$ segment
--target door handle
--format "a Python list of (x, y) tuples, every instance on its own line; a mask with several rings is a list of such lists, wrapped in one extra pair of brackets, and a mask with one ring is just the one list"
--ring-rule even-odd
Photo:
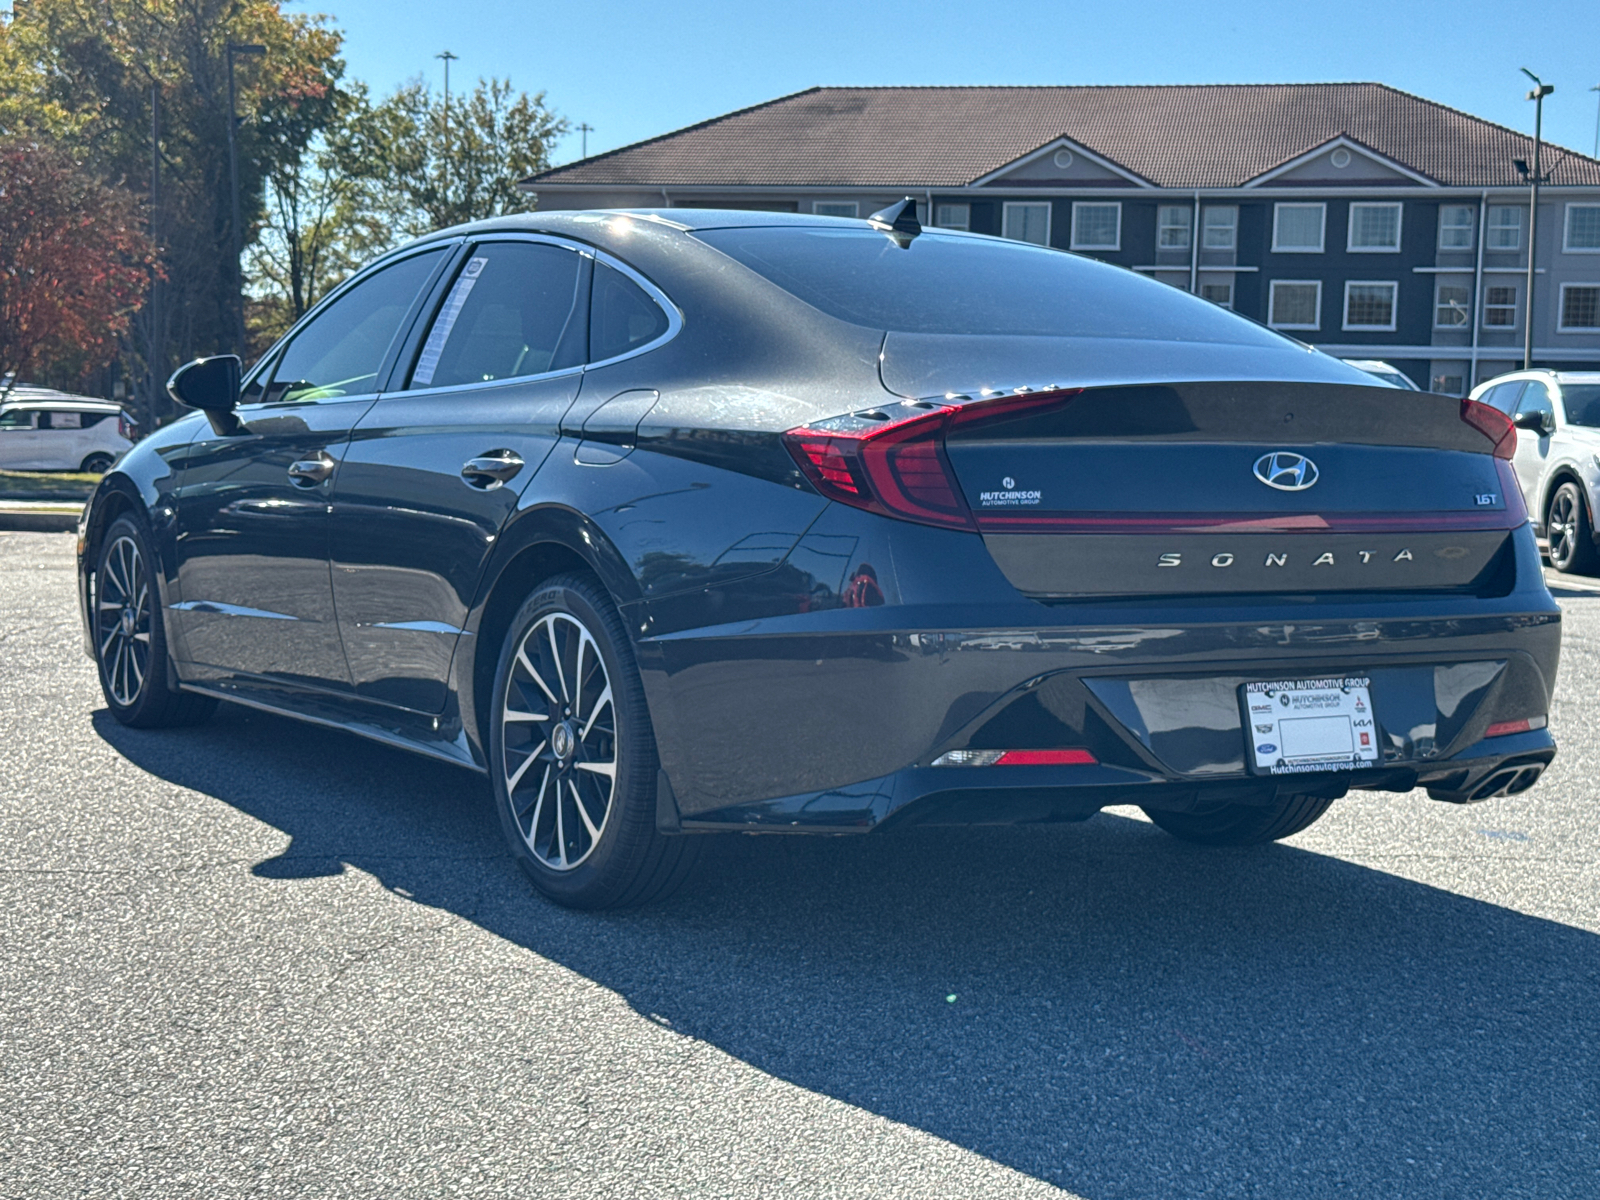
[(333, 474), (338, 462), (325, 451), (318, 451), (313, 457), (295, 462), (288, 468), (287, 473), (292, 482), (298, 487), (307, 488), (315, 487), (328, 479)]
[(468, 485), (483, 490), (493, 490), (516, 476), (525, 465), (524, 459), (510, 449), (499, 449), (471, 459), (462, 466), (460, 474)]

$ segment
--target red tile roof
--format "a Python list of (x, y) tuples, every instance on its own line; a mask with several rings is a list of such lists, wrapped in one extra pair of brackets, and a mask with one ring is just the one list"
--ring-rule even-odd
[[(963, 186), (1063, 136), (1161, 187), (1224, 188), (1239, 185), (1342, 135), (1445, 186), (1512, 186), (1521, 182), (1511, 160), (1533, 158), (1531, 137), (1379, 83), (1006, 87), (813, 88), (533, 176), (525, 185), (736, 187), (821, 186), (907, 188)], [(1600, 161), (1546, 143), (1543, 161), (1554, 185), (1600, 185)]]

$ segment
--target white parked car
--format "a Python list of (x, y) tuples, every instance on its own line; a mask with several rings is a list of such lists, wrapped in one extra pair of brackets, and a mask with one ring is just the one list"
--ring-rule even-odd
[(1595, 504), (1600, 495), (1600, 372), (1570, 372), (1535, 369), (1508, 373), (1480, 384), (1468, 396), (1509, 414), (1517, 428), (1518, 442), (1513, 464), (1535, 531), (1548, 539), (1550, 564), (1562, 572), (1589, 573), (1600, 567), (1600, 551), (1595, 542)]
[(18, 387), (0, 408), (0, 469), (25, 470), (64, 470), (103, 473), (134, 443), (135, 424), (116, 403), (38, 388)]
[(1419, 386), (1397, 368), (1382, 360), (1345, 359), (1346, 364), (1375, 377), (1392, 386), (1405, 390), (1420, 391)]

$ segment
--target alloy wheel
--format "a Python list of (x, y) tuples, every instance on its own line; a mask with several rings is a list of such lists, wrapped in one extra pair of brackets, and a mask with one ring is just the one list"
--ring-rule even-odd
[(1558, 492), (1552, 504), (1547, 523), (1547, 537), (1551, 562), (1559, 569), (1571, 562), (1575, 548), (1577, 513), (1572, 495), (1564, 489)]
[(593, 634), (579, 619), (566, 612), (553, 612), (537, 620), (521, 638), (500, 704), (502, 728), (502, 768), (506, 792), (519, 832), (536, 859), (550, 870), (567, 871), (579, 866), (599, 844), (614, 806), (618, 753), (616, 710), (611, 683)]
[(139, 548), (132, 538), (124, 536), (117, 539), (106, 554), (97, 591), (97, 645), (102, 670), (111, 696), (119, 706), (131, 707), (141, 692), (149, 666), (151, 647), (151, 598), (145, 565)]

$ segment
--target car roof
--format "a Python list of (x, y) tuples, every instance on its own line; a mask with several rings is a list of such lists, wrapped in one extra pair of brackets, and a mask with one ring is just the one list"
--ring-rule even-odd
[(122, 407), (114, 402), (88, 398), (81, 399), (29, 398), (16, 399), (13, 392), (13, 398), (0, 405), (0, 411), (16, 408), (26, 408), (32, 410), (61, 411), (97, 411), (109, 413), (119, 413), (123, 411)]
[(1349, 365), (1364, 370), (1377, 369), (1396, 373), (1400, 373), (1397, 368), (1383, 360), (1346, 358), (1342, 360)]

